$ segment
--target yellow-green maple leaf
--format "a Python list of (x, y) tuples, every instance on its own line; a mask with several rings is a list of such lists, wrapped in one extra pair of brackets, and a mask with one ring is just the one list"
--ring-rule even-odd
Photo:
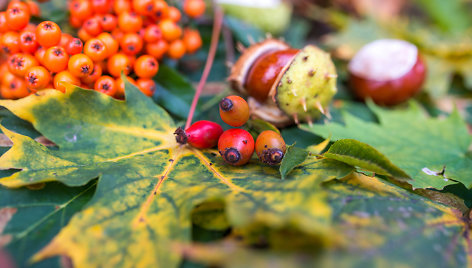
[(353, 170), (350, 166), (331, 160), (310, 160), (295, 169), (284, 182), (280, 180), (277, 168), (265, 166), (254, 161), (243, 167), (226, 166), (213, 150), (201, 151), (177, 144), (173, 134), (176, 127), (168, 114), (128, 83), (126, 101), (116, 100), (96, 92), (70, 87), (65, 94), (52, 90), (47, 90), (17, 101), (0, 100), (0, 105), (5, 107), (19, 117), (32, 123), (37, 130), (57, 145), (59, 149), (49, 149), (25, 136), (3, 129), (14, 142), (13, 147), (0, 158), (0, 169), (20, 169), (11, 176), (0, 179), (0, 184), (9, 187), (16, 187), (43, 182), (58, 181), (70, 186), (83, 185), (95, 177), (99, 177), (97, 189), (94, 197), (83, 211), (75, 215), (48, 246), (35, 256), (36, 260), (59, 254), (70, 255), (76, 267), (177, 267), (181, 257), (170, 249), (171, 241), (189, 242), (191, 235), (191, 212), (195, 205), (211, 200), (219, 200), (225, 203), (230, 223), (234, 226), (244, 226), (254, 222), (264, 222), (274, 227), (295, 224), (305, 231), (326, 239), (330, 229), (329, 220), (332, 211), (325, 202), (326, 194), (316, 192), (321, 182), (330, 179), (344, 177)]

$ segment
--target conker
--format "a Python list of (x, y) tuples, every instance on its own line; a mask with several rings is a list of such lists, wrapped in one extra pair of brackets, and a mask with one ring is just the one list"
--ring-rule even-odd
[(371, 99), (377, 104), (389, 106), (401, 103), (409, 99), (421, 90), (424, 81), (426, 76), (426, 67), (416, 46), (406, 41), (393, 39), (382, 39), (370, 43), (361, 48), (353, 58), (348, 65), (349, 77), (349, 85), (356, 97), (362, 100)]
[(299, 51), (298, 49), (287, 49), (281, 50), (271, 51), (261, 56), (255, 61), (249, 71), (244, 85), (249, 95), (262, 102), (266, 100), (271, 89), (276, 79), (282, 70), (294, 57)]

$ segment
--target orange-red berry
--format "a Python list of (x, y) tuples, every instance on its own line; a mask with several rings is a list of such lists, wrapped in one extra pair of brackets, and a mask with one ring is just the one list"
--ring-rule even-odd
[(286, 145), (282, 136), (278, 133), (271, 130), (267, 130), (260, 133), (256, 139), (255, 148), (256, 153), (261, 161), (266, 164), (271, 165), (275, 165), (279, 164), (282, 160), (286, 151)]
[(250, 133), (245, 130), (241, 129), (229, 129), (222, 134), (219, 139), (218, 144), (218, 149), (220, 154), (225, 162), (232, 165), (239, 166), (248, 163), (251, 158), (254, 151), (254, 140)]
[(223, 121), (229, 125), (234, 126), (232, 127), (237, 127), (241, 126), (246, 123), (249, 118), (249, 107), (246, 101), (242, 98), (238, 96), (232, 95), (234, 96), (229, 96), (224, 98), (220, 101), (219, 106), (220, 115)]
[(36, 90), (44, 89), (45, 88), (49, 85), (51, 78), (51, 76), (48, 70), (42, 66), (35, 66), (30, 68), (27, 72), (25, 76), (25, 78), (28, 88)]

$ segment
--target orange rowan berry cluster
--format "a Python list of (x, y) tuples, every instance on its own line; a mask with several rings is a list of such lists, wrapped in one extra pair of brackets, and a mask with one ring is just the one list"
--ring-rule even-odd
[[(166, 1), (162, 0), (72, 0), (69, 5), (70, 13), (70, 25), (79, 28), (78, 35), (81, 40), (88, 43), (96, 38), (100, 39), (104, 32), (110, 33), (111, 37), (105, 46), (111, 46), (113, 50), (108, 52), (112, 57), (108, 62), (108, 67), (123, 66), (134, 66), (135, 74), (140, 78), (136, 83), (142, 87), (153, 85), (150, 79), (153, 69), (151, 57), (160, 60), (165, 56), (174, 59), (179, 59), (187, 53), (193, 53), (201, 47), (202, 41), (198, 31), (190, 28), (183, 29), (178, 24), (182, 17), (180, 10), (173, 6), (168, 5)], [(183, 5), (185, 14), (191, 18), (199, 17), (205, 12), (205, 4), (203, 0), (186, 0)], [(146, 54), (145, 58), (135, 58), (141, 53)], [(127, 75), (133, 69), (129, 68), (124, 70)], [(118, 73), (124, 68), (119, 68)]]
[[(69, 5), (71, 25), (78, 28), (78, 38), (63, 32), (57, 24), (51, 21), (45, 21), (36, 26), (29, 23), (31, 15), (39, 15), (39, 7), (31, 1), (23, 2), (17, 0), (9, 3), (7, 10), (0, 13), (0, 47), (9, 58), (0, 66), (1, 94), (3, 98), (22, 98), (40, 89), (53, 88), (64, 91), (64, 82), (89, 89), (93, 89), (117, 98), (124, 98), (124, 82), (121, 78), (121, 72), (146, 95), (151, 96), (156, 87), (152, 77), (157, 74), (159, 67), (159, 60), (166, 56), (178, 60), (186, 53), (193, 53), (201, 47), (202, 42), (199, 32), (190, 28), (183, 30), (178, 24), (182, 16), (180, 11), (176, 7), (170, 6), (163, 0), (70, 0)], [(203, 0), (185, 0), (184, 11), (190, 18), (201, 16), (206, 8)]]

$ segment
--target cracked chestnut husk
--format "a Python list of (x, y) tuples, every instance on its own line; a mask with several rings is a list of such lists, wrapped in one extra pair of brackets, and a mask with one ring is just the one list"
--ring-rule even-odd
[(294, 123), (305, 122), (310, 123), (324, 115), (328, 115), (328, 106), (336, 92), (336, 70), (329, 54), (310, 44), (299, 50), (292, 48), (283, 41), (270, 38), (255, 44), (244, 50), (241, 56), (232, 68), (229, 81), (233, 89), (247, 95), (252, 117), (262, 119), (280, 127), (287, 126)]

